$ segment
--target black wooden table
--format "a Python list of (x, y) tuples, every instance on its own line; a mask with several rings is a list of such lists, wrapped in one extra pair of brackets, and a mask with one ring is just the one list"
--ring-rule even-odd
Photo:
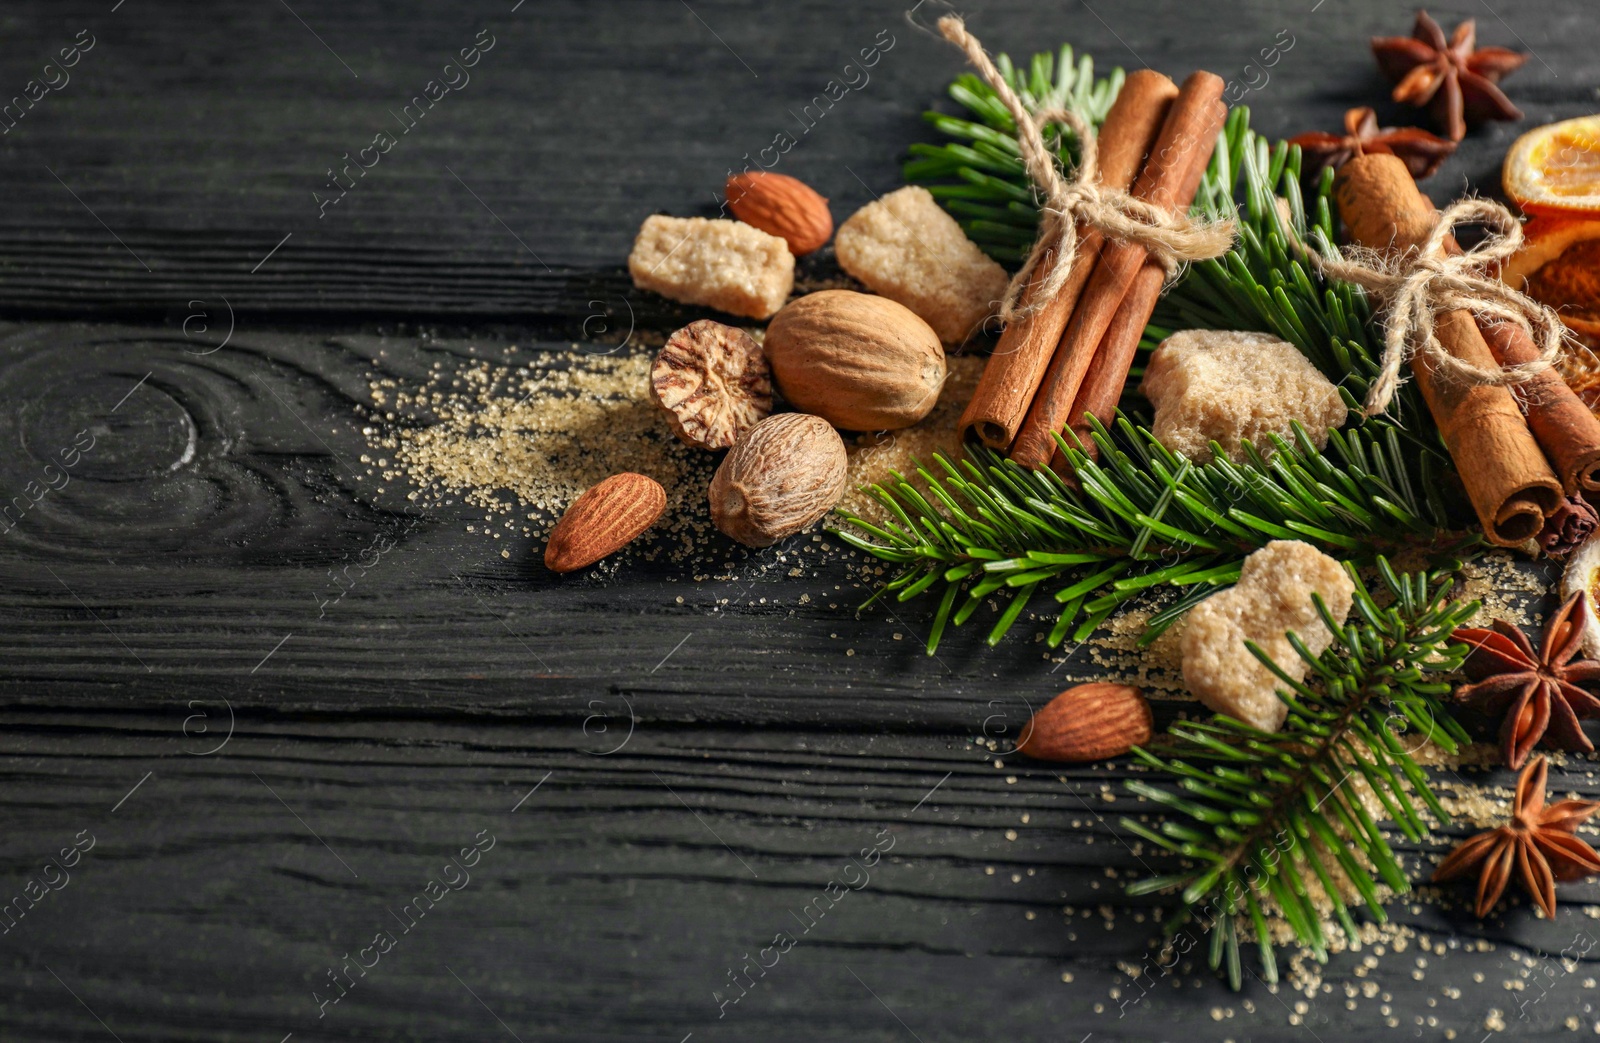
[[(1111, 824), (1138, 809), (1104, 766), (1066, 771), (1004, 755), (1030, 707), (1099, 668), (1087, 653), (1048, 658), (1029, 624), (991, 651), (972, 626), (924, 657), (927, 605), (854, 613), (865, 593), (842, 550), (810, 553), (800, 574), (725, 542), (705, 570), (662, 561), (560, 578), (543, 570), (535, 540), (467, 532), (477, 508), (410, 503), (363, 468), (369, 381), (603, 341), (635, 351), (694, 314), (631, 289), (622, 260), (647, 213), (713, 214), (724, 176), (784, 132), (799, 139), (781, 164), (831, 197), (836, 220), (899, 183), (898, 166), (960, 60), (890, 3), (476, 0), (472, 4), (29, 0), (0, 12), (0, 161), (0, 489), (9, 511), (0, 543), (0, 801), (0, 1037), (9, 1040), (880, 1040), (1345, 1039), (1357, 1032), (1479, 1040), (1499, 1015), (1523, 1039), (1594, 1032), (1592, 964), (1557, 957), (1594, 923), (1572, 903), (1550, 924), (1520, 905), (1484, 924), (1420, 901), (1391, 910), (1429, 940), (1365, 968), (1373, 949), (1336, 956), (1313, 997), (1251, 981), (1238, 996), (1192, 965), (1139, 987), (1122, 970), (1153, 951), (1158, 901), (1123, 898), (1122, 885), (1145, 871)], [(1385, 97), (1365, 39), (1409, 29), (1411, 10), (1368, 0), (1222, 3), (993, 1), (966, 11), (985, 41), (1016, 56), (1069, 41), (1110, 64), (1234, 77), (1286, 33), (1295, 44), (1246, 99), (1269, 136), (1338, 126), (1343, 109)], [(1510, 90), (1534, 123), (1592, 111), (1600, 66), (1592, 0), (1451, 2), (1441, 19), (1477, 16), (1482, 38), (1535, 53)], [(1517, 127), (1479, 130), (1430, 184), (1437, 198), (1497, 186), (1499, 159)], [(804, 134), (792, 114), (841, 75), (858, 83)], [(386, 551), (330, 606), (330, 571), (377, 546)], [(893, 41), (865, 74), (844, 67), (884, 37)], [(1580, 762), (1556, 786), (1594, 793)], [(419, 120), (405, 108), (430, 88), (438, 96)]]

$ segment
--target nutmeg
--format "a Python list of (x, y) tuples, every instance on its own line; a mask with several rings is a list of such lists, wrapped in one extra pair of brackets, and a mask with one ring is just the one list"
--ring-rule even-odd
[(915, 424), (934, 408), (946, 375), (945, 355), (938, 336), (928, 324), (905, 307), (885, 298), (846, 290), (826, 290), (804, 296), (787, 305), (770, 321), (764, 345), (775, 381), (784, 397), (797, 409), (821, 417), (838, 428), (860, 431), (900, 429)]
[(772, 388), (768, 365), (759, 344), (745, 331), (709, 320), (698, 320), (672, 334), (655, 360), (651, 374), (650, 397), (667, 412), (668, 422), (683, 443), (713, 450), (729, 448), (741, 433), (766, 417), (772, 410)]
[(748, 547), (766, 547), (811, 525), (829, 511), (842, 496), (846, 486), (847, 454), (838, 432), (820, 417), (791, 412), (767, 418), (744, 433), (718, 467), (709, 488), (711, 517), (720, 531)]

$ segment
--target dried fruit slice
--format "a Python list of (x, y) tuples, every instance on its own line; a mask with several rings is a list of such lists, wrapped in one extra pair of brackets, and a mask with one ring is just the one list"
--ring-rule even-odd
[(1525, 243), (1521, 250), (1506, 263), (1501, 273), (1502, 280), (1555, 310), (1565, 325), (1577, 332), (1592, 337), (1600, 337), (1600, 219), (1584, 220), (1538, 217), (1524, 227)]
[(1600, 218), (1600, 115), (1590, 115), (1539, 127), (1522, 135), (1508, 151), (1502, 170), (1503, 186), (1508, 196), (1529, 214), (1559, 217)]
[(743, 330), (709, 320), (699, 320), (675, 332), (659, 353), (652, 368), (650, 392), (653, 400), (667, 412), (670, 424), (680, 440), (695, 447), (716, 450), (731, 447), (741, 435), (770, 414), (774, 401), (769, 366), (761, 347)]
[(1590, 348), (1579, 346), (1569, 346), (1568, 350), (1557, 360), (1555, 368), (1561, 377), (1589, 410), (1600, 417), (1600, 360)]
[(1569, 599), (1581, 591), (1589, 601), (1589, 612), (1582, 614), (1585, 622), (1582, 643), (1583, 651), (1590, 657), (1600, 657), (1600, 594), (1600, 535), (1591, 537), (1570, 556), (1561, 581), (1560, 592), (1563, 599)]

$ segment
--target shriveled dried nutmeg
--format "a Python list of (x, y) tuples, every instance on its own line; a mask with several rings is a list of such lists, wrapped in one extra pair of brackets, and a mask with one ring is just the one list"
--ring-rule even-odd
[(731, 447), (740, 435), (771, 413), (773, 393), (769, 367), (759, 344), (745, 331), (710, 320), (698, 320), (675, 332), (660, 351), (652, 367), (650, 393), (653, 400), (667, 412), (669, 423), (681, 441), (700, 448), (716, 450)]
[(1076, 685), (1062, 692), (1033, 716), (1020, 738), (1018, 749), (1028, 756), (1041, 760), (1072, 762), (1088, 762), (1126, 754), (1134, 746), (1149, 743), (1153, 733), (1153, 718), (1150, 705), (1138, 688), (1103, 681)]
[(847, 456), (842, 439), (830, 424), (817, 416), (786, 412), (761, 421), (740, 438), (715, 472), (709, 491), (711, 517), (720, 531), (748, 547), (766, 547), (811, 525), (828, 512), (844, 494), (847, 474)]
[(839, 428), (861, 431), (900, 429), (916, 423), (933, 409), (946, 376), (945, 354), (938, 336), (927, 323), (903, 306), (885, 298), (846, 290), (825, 290), (799, 298), (784, 307), (768, 326), (764, 347), (779, 391), (797, 409), (820, 416)]

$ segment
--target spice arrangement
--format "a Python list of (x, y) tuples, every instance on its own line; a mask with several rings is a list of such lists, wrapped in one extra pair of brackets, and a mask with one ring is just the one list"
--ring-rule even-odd
[(1579, 719), (1600, 717), (1600, 700), (1579, 685), (1600, 681), (1600, 661), (1575, 658), (1588, 631), (1593, 612), (1591, 598), (1581, 591), (1568, 598), (1547, 623), (1538, 650), (1516, 625), (1496, 619), (1490, 629), (1462, 628), (1454, 636), (1472, 649), (1463, 667), (1472, 683), (1458, 688), (1456, 699), (1494, 720), (1502, 720), (1499, 731), (1505, 765), (1520, 769), (1537, 743), (1563, 750), (1593, 752), (1594, 747), (1582, 731)]
[[(1600, 515), (1600, 364), (1575, 337), (1600, 334), (1600, 116), (1527, 131), (1506, 156), (1504, 189), (1523, 214), (1474, 198), (1437, 210), (1415, 183), (1435, 173), (1475, 125), (1523, 116), (1499, 86), (1527, 57), (1418, 15), (1412, 35), (1372, 41), (1396, 101), (1426, 109), (1435, 130), (1381, 127), (1373, 107), (1351, 108), (1341, 134), (1317, 131), (1269, 144), (1224, 99), (1224, 80), (1201, 70), (1178, 83), (1154, 69), (1095, 78), (1092, 63), (1039, 55), (1024, 70), (990, 56), (956, 17), (938, 26), (974, 67), (951, 87), (967, 115), (930, 114), (944, 141), (915, 147), (905, 177), (837, 226), (824, 195), (789, 175), (753, 171), (727, 180), (728, 218), (648, 216), (627, 261), (636, 287), (752, 324), (699, 319), (668, 336), (642, 383), (679, 451), (702, 461), (677, 488), (627, 470), (599, 481), (572, 502), (548, 538), (549, 569), (574, 572), (614, 554), (702, 494), (715, 528), (746, 547), (771, 547), (833, 513), (852, 483), (852, 441), (948, 425), (953, 445), (862, 490), (877, 509), (836, 511), (831, 538), (891, 567), (876, 596), (930, 601), (927, 647), (985, 612), (993, 646), (1032, 608), (1048, 621), (1052, 649), (1143, 614), (1140, 648), (1172, 632), (1184, 689), (1206, 710), (1158, 729), (1151, 703), (1136, 686), (1108, 681), (1070, 687), (1042, 708), (1018, 737), (1017, 750), (1038, 760), (1084, 763), (1129, 756), (1146, 771), (1127, 785), (1161, 814), (1121, 825), (1171, 858), (1131, 892), (1172, 894), (1180, 915), (1213, 932), (1210, 962), (1240, 986), (1243, 945), (1259, 948), (1263, 978), (1277, 981), (1276, 944), (1287, 937), (1324, 960), (1337, 932), (1356, 939), (1355, 906), (1381, 924), (1385, 898), (1412, 888), (1388, 831), (1419, 842), (1451, 823), (1419, 751), (1446, 756), (1497, 732), (1504, 766), (1523, 769), (1511, 823), (1468, 841), (1437, 866), (1439, 884), (1478, 873), (1477, 916), (1496, 906), (1516, 865), (1539, 909), (1556, 916), (1554, 883), (1600, 872), (1600, 860), (1576, 832), (1596, 806), (1545, 802), (1546, 764), (1535, 748), (1592, 753), (1581, 723), (1600, 714), (1600, 622)], [(1492, 548), (1569, 561), (1561, 605), (1536, 644), (1513, 622), (1469, 627), (1480, 607), (1457, 596), (1460, 569)], [(795, 259), (827, 248), (855, 286), (795, 294)], [(957, 416), (948, 399), (960, 344), (991, 348)], [(1455, 232), (1482, 229), (1464, 250)]]

